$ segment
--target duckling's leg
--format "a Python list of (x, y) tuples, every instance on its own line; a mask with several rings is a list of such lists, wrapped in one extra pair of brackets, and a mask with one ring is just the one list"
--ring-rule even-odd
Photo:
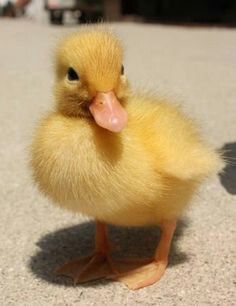
[(161, 237), (152, 262), (148, 264), (132, 270), (128, 272), (117, 275), (119, 276), (114, 276), (113, 279), (124, 283), (131, 289), (136, 290), (153, 284), (160, 280), (164, 273), (168, 263), (168, 257), (172, 239), (176, 226), (176, 219), (171, 221), (163, 221), (160, 226), (162, 231)]
[(63, 266), (56, 270), (56, 275), (62, 275), (67, 276), (73, 279), (75, 284), (106, 277), (113, 274), (117, 274), (118, 272), (115, 267), (112, 259), (109, 253), (110, 251), (110, 247), (108, 242), (107, 227), (106, 225), (100, 222), (96, 222), (95, 248), (95, 249), (92, 255), (86, 257), (71, 261), (63, 265)]

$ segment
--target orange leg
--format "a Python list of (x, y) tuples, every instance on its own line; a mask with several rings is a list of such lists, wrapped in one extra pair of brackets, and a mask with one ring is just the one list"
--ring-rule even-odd
[(92, 255), (86, 257), (71, 261), (65, 264), (56, 271), (56, 275), (64, 275), (73, 279), (75, 284), (102, 278), (107, 278), (119, 281), (125, 284), (131, 289), (135, 290), (141, 288), (151, 285), (158, 281), (163, 275), (167, 266), (170, 247), (172, 239), (176, 226), (176, 220), (172, 221), (163, 221), (161, 224), (162, 233), (161, 238), (153, 259), (129, 259), (115, 260), (110, 257), (110, 247), (108, 241), (107, 228), (105, 224), (98, 222), (96, 224), (95, 246), (95, 250)]
[(56, 270), (56, 275), (62, 275), (67, 276), (73, 279), (75, 284), (78, 283), (84, 282), (101, 278), (105, 278), (113, 274), (117, 274), (118, 272), (115, 267), (115, 265), (110, 255), (109, 256), (110, 248), (108, 242), (107, 232), (107, 228), (105, 224), (96, 221), (95, 249), (92, 255), (86, 257), (71, 261), (65, 264), (61, 267)]
[(128, 272), (122, 273), (118, 275), (113, 277), (113, 279), (124, 283), (131, 289), (136, 290), (153, 284), (160, 280), (164, 274), (168, 263), (168, 257), (172, 239), (176, 226), (176, 220), (171, 221), (163, 221), (160, 226), (161, 226), (162, 233), (160, 241), (158, 246), (155, 252), (154, 259), (151, 263), (132, 270)]

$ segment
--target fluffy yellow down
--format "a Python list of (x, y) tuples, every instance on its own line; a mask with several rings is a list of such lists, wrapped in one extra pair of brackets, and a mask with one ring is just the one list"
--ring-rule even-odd
[[(179, 217), (190, 200), (195, 190), (205, 177), (219, 170), (222, 166), (222, 161), (219, 155), (211, 148), (203, 142), (194, 123), (181, 112), (178, 107), (153, 95), (145, 94), (131, 94), (125, 80), (119, 74), (123, 53), (120, 43), (113, 34), (96, 29), (86, 35), (86, 31), (69, 37), (60, 44), (56, 56), (56, 96), (57, 106), (55, 111), (47, 115), (40, 123), (36, 131), (31, 150), (31, 163), (35, 180), (42, 192), (51, 198), (53, 202), (67, 209), (84, 214), (107, 223), (126, 226), (139, 226), (157, 224), (163, 219), (169, 219)], [(77, 105), (68, 99), (68, 95), (76, 91), (84, 91), (84, 95), (89, 100), (95, 90), (108, 90), (111, 86), (116, 89), (117, 96), (124, 100), (124, 106), (128, 113), (128, 126), (120, 133), (112, 133), (96, 125), (93, 119), (87, 116), (78, 115), (75, 109)], [(77, 87), (72, 89), (64, 80), (65, 71), (71, 66), (75, 67), (80, 73), (80, 81)]]

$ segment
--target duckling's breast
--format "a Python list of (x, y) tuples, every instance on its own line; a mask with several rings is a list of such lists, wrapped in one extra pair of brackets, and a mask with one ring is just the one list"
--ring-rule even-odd
[(163, 208), (166, 204), (161, 203), (165, 187), (163, 178), (156, 170), (151, 156), (133, 132), (127, 128), (122, 132), (115, 134), (96, 126), (93, 122), (87, 120), (67, 118), (59, 114), (54, 113), (44, 119), (37, 130), (32, 147), (32, 166), (35, 179), (43, 193), (50, 197), (56, 204), (75, 212), (79, 212), (105, 222), (113, 224), (130, 226), (152, 224), (156, 224), (163, 216)]

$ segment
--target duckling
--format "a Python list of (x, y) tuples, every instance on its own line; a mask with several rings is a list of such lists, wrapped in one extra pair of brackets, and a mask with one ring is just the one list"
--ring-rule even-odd
[[(90, 256), (69, 262), (58, 269), (57, 273), (69, 276), (77, 283), (104, 277), (108, 277), (124, 283), (131, 289), (138, 289), (156, 283), (163, 275), (166, 269), (171, 242), (177, 222), (199, 185), (206, 177), (222, 168), (223, 162), (220, 155), (203, 140), (194, 122), (183, 114), (180, 108), (162, 98), (146, 93), (133, 93), (124, 72), (123, 61), (123, 49), (119, 38), (109, 30), (100, 27), (88, 28), (63, 38), (57, 47), (55, 57), (55, 110), (44, 117), (36, 130), (31, 149), (31, 164), (34, 178), (40, 190), (56, 204), (68, 210), (94, 218), (96, 222), (95, 249)], [(156, 225), (160, 226), (162, 233), (153, 258), (141, 260), (122, 260), (127, 269), (122, 270), (120, 263), (111, 256), (111, 248), (108, 241), (107, 224), (122, 226), (145, 226)]]

